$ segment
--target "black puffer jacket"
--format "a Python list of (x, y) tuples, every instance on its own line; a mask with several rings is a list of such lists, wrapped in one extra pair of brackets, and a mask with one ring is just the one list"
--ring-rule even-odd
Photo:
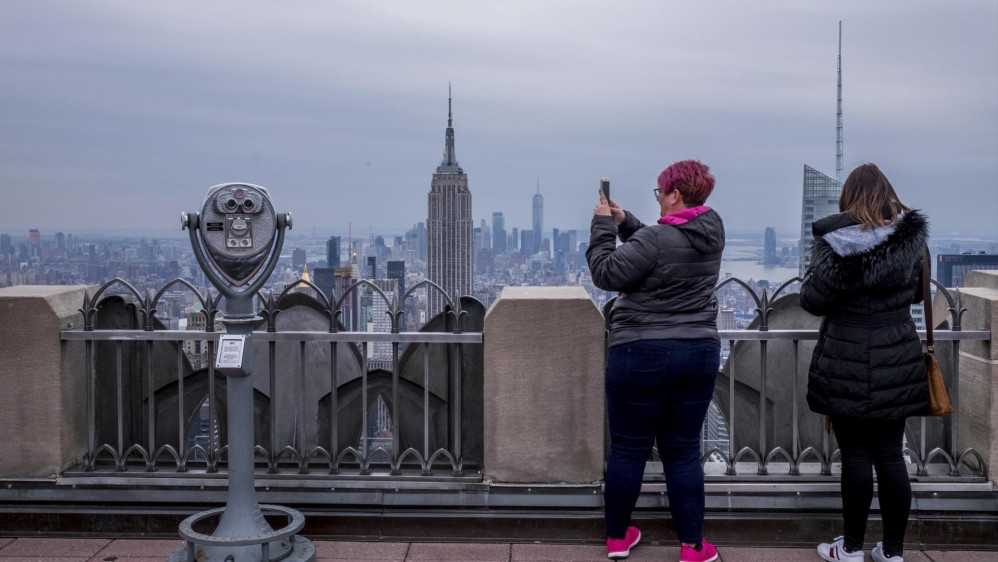
[(721, 255), (725, 242), (723, 222), (715, 211), (709, 210), (686, 223), (678, 225), (657, 224), (646, 226), (629, 213), (618, 229), (622, 244), (617, 248), (618, 225), (611, 216), (596, 216), (592, 219), (590, 244), (586, 254), (594, 284), (601, 289), (620, 292), (611, 312), (609, 346), (645, 339), (718, 339), (716, 327), (717, 301), (714, 292), (720, 269)]
[(802, 307), (812, 314), (825, 316), (810, 365), (807, 398), (810, 408), (817, 413), (856, 420), (900, 419), (925, 413), (928, 402), (927, 374), (921, 346), (910, 311), (910, 304), (922, 301), (920, 256), (926, 251), (927, 223), (920, 213), (911, 210), (893, 226), (865, 230), (845, 212), (816, 221), (813, 226), (815, 238), (811, 266), (802, 285), (800, 297)]

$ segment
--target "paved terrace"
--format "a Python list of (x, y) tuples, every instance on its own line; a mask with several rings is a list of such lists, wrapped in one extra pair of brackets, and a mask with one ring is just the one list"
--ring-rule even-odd
[[(522, 543), (428, 543), (316, 541), (316, 561), (415, 562), (448, 561), (483, 562), (557, 562), (606, 560), (604, 547), (600, 545)], [(0, 538), (0, 562), (142, 562), (161, 561), (183, 544), (180, 540), (124, 539)], [(820, 561), (813, 548), (767, 548), (718, 545), (722, 562), (791, 562)], [(998, 558), (998, 552), (942, 550), (910, 550), (905, 553), (905, 562), (995, 562)], [(635, 548), (628, 560), (638, 562), (679, 560), (679, 547), (653, 542)]]

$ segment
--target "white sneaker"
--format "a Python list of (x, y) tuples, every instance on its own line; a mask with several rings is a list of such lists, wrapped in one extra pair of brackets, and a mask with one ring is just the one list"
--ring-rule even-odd
[(851, 552), (847, 552), (844, 547), (844, 538), (840, 536), (835, 538), (831, 543), (822, 543), (817, 546), (817, 552), (821, 558), (829, 562), (845, 561), (856, 562), (864, 562), (865, 558), (862, 551)]
[(899, 556), (886, 556), (883, 551), (882, 542), (878, 542), (872, 551), (872, 559), (876, 562), (904, 562), (903, 557)]

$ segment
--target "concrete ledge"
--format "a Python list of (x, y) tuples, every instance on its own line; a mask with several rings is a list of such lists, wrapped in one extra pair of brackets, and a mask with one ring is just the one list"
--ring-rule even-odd
[(966, 275), (964, 283), (964, 287), (974, 287), (998, 290), (998, 270), (973, 270)]
[(484, 455), (486, 479), (499, 482), (551, 482), (584, 483), (601, 480), (603, 475), (604, 445), (604, 402), (603, 375), (605, 352), (603, 317), (582, 287), (513, 287), (504, 289), (486, 315), (484, 329)]
[[(593, 541), (596, 545), (603, 541), (602, 491), (599, 485), (479, 484), (480, 489), (445, 489), (427, 482), (422, 489), (345, 489), (340, 482), (321, 489), (309, 489), (274, 486), (266, 480), (257, 480), (259, 502), (291, 506), (306, 514), (306, 538), (332, 537), (351, 540), (504, 541)], [(197, 484), (160, 486), (85, 484), (38, 479), (33, 481), (0, 481), (0, 536), (134, 536), (175, 538), (179, 521), (195, 512), (224, 503), (226, 494), (224, 487), (210, 489)], [(744, 477), (741, 483), (719, 482), (708, 477), (706, 528), (711, 541), (760, 545), (810, 544), (841, 533), (841, 503), (838, 482), (830, 479), (819, 486), (807, 481), (775, 481), (773, 477)], [(956, 485), (949, 483), (914, 483), (912, 511), (907, 540), (914, 545), (947, 545), (963, 549), (981, 547), (998, 549), (993, 539), (998, 519), (998, 493), (985, 481)], [(645, 484), (634, 517), (649, 540), (675, 540), (663, 484)], [(879, 507), (874, 503), (869, 533), (879, 533)]]
[(976, 270), (969, 273), (965, 281), (965, 286), (961, 291), (963, 305), (967, 310), (963, 317), (963, 328), (969, 330), (991, 330), (993, 339), (987, 341), (967, 342), (960, 347), (959, 412), (959, 448), (972, 447), (982, 454), (987, 462), (991, 481), (998, 484), (998, 405), (998, 345), (994, 345), (995, 329), (998, 325), (998, 271), (982, 271)]
[(0, 465), (0, 477), (54, 477), (84, 453), (86, 436), (84, 364), (84, 347), (81, 343), (63, 344), (60, 339), (60, 330), (78, 326), (83, 321), (78, 311), (83, 302), (86, 286), (17, 286), (0, 289), (0, 380)]
[[(371, 541), (455, 543), (563, 543), (600, 545), (605, 541), (603, 515), (600, 511), (578, 512), (555, 511), (541, 512), (450, 511), (425, 514), (350, 512), (305, 509), (306, 526), (302, 534), (312, 540)], [(47, 513), (22, 514), (0, 513), (0, 537), (142, 537), (146, 539), (175, 539), (177, 526), (193, 510), (183, 512), (84, 514), (51, 510)], [(841, 515), (837, 513), (713, 513), (708, 511), (704, 526), (704, 535), (717, 545), (801, 547), (809, 548), (841, 532)], [(906, 549), (946, 549), (992, 551), (983, 560), (994, 560), (996, 545), (994, 539), (995, 518), (975, 517), (944, 518), (913, 514), (906, 535)], [(641, 529), (646, 545), (659, 541), (666, 545), (675, 545), (675, 527), (666, 510), (639, 510), (634, 515), (634, 521)], [(879, 536), (882, 532), (879, 514), (871, 514), (867, 538)], [(151, 556), (162, 548), (163, 540), (150, 541)], [(459, 560), (477, 560), (471, 556)], [(973, 558), (953, 558), (961, 560), (977, 560)]]

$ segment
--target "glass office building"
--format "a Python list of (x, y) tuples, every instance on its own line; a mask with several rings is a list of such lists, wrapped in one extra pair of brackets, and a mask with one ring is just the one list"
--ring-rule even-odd
[(805, 165), (803, 179), (803, 193), (800, 246), (800, 275), (803, 275), (810, 263), (813, 240), (812, 225), (815, 221), (839, 212), (838, 204), (841, 193), (841, 183), (809, 166)]

